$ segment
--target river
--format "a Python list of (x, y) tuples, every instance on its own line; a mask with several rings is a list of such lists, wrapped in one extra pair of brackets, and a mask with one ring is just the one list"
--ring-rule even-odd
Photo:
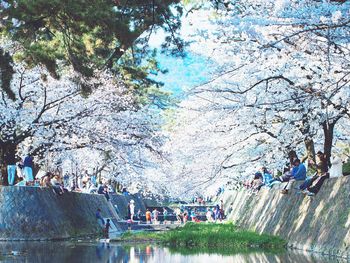
[(0, 249), (1, 255), (0, 262), (13, 263), (13, 262), (38, 263), (97, 263), (101, 262), (106, 263), (120, 263), (133, 263), (137, 262), (142, 263), (203, 263), (207, 262), (224, 263), (242, 263), (246, 262), (251, 263), (286, 263), (290, 262), (305, 263), (321, 263), (346, 262), (339, 259), (323, 257), (314, 255), (298, 253), (294, 251), (285, 251), (276, 254), (262, 251), (254, 251), (236, 252), (233, 254), (226, 252), (221, 254), (216, 252), (212, 253), (189, 250), (183, 250), (179, 251), (155, 245), (140, 244), (136, 245), (107, 244), (94, 242), (0, 242)]

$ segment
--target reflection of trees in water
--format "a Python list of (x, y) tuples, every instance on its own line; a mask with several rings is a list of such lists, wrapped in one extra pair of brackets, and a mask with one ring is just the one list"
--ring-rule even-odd
[(7, 256), (0, 261), (6, 263), (18, 262), (55, 263), (68, 262), (81, 263), (114, 263), (121, 262), (125, 263), (130, 262), (171, 262), (175, 261), (188, 262), (218, 262), (222, 263), (229, 262), (268, 263), (292, 262), (305, 263), (329, 263), (337, 260), (322, 258), (308, 254), (302, 254), (289, 251), (278, 252), (246, 251), (231, 251), (207, 250), (207, 251), (195, 249), (171, 249), (159, 247), (156, 245), (125, 245), (123, 246), (115, 244), (95, 243), (48, 242), (32, 242), (0, 242), (0, 250), (1, 254), (8, 254), (12, 251), (19, 251), (21, 255), (17, 256)]
[(284, 252), (286, 253), (276, 255), (267, 253), (257, 253), (242, 255), (238, 254), (238, 255), (233, 256), (233, 262), (237, 262), (258, 263), (274, 263), (287, 262), (310, 263), (329, 263), (334, 262), (334, 258), (333, 260), (309, 254), (305, 254), (294, 252)]
[(5, 257), (2, 262), (27, 262), (44, 263), (79, 262), (108, 262), (110, 255), (111, 249), (106, 246), (101, 248), (101, 244), (88, 244), (64, 242), (35, 242), (29, 241), (27, 242), (5, 242), (0, 244), (1, 248), (1, 254), (8, 254), (12, 251), (19, 251), (21, 255), (14, 257)]

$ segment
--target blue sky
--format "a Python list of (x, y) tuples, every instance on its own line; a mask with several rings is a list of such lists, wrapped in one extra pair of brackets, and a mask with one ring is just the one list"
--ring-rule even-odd
[(168, 90), (173, 92), (175, 96), (180, 96), (182, 91), (200, 84), (206, 81), (210, 78), (211, 62), (208, 58), (198, 55), (194, 53), (188, 53), (185, 58), (179, 58), (168, 56), (161, 54), (158, 55), (158, 59), (162, 68), (166, 68), (170, 71), (166, 74), (162, 74), (154, 78), (165, 83), (164, 89)]

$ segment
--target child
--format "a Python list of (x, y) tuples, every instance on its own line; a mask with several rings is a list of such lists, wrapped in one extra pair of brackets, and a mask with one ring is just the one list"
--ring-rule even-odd
[(167, 223), (167, 219), (168, 211), (167, 212), (166, 208), (164, 208), (163, 215), (163, 223), (166, 224)]
[(151, 211), (150, 213), (149, 209), (147, 209), (146, 214), (146, 221), (147, 223), (151, 223)]
[(154, 223), (153, 221), (154, 224), (158, 223), (158, 215), (159, 213), (157, 209), (154, 209), (152, 213), (153, 215)]
[(104, 230), (104, 237), (107, 239), (109, 239), (109, 235), (110, 223), (110, 219), (107, 219), (106, 222)]

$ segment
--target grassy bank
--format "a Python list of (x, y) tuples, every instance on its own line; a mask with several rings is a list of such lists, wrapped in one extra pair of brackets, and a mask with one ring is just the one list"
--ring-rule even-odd
[(263, 234), (263, 236), (254, 232), (240, 229), (231, 224), (200, 224), (189, 223), (184, 226), (172, 230), (161, 232), (142, 232), (133, 234), (131, 233), (125, 233), (122, 237), (122, 241), (152, 241), (159, 242), (165, 245), (179, 248), (183, 247), (204, 248), (208, 249), (213, 248), (245, 249), (254, 248), (259, 248), (280, 249), (286, 247), (286, 242), (278, 237)]

